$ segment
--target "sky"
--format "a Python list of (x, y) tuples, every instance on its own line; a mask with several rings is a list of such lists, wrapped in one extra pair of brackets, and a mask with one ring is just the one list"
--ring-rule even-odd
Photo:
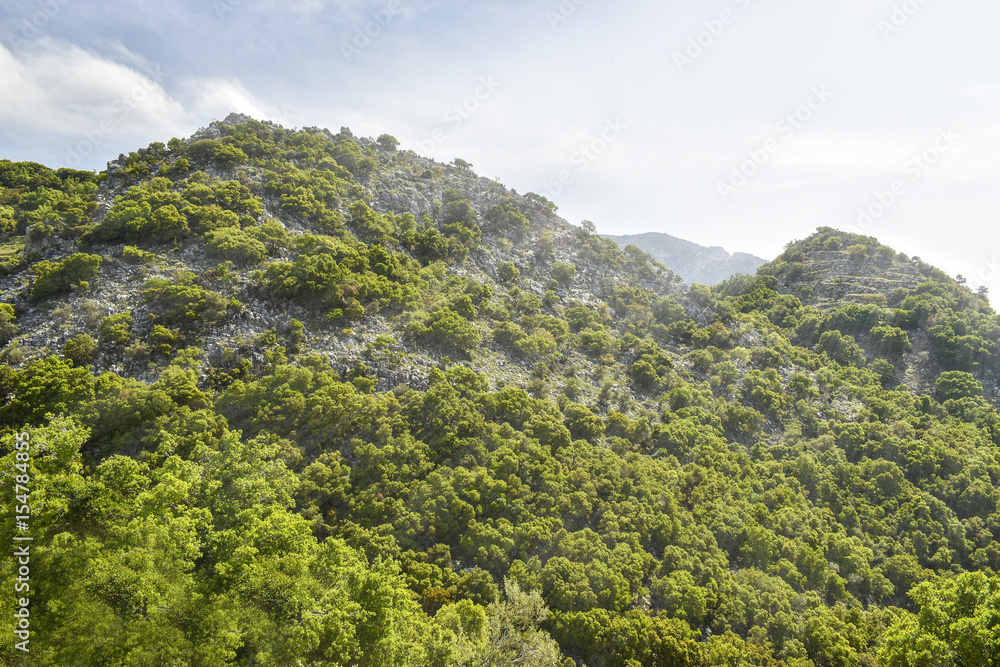
[(156, 141), (186, 136), (233, 111), (295, 127), (349, 128), (358, 136), (394, 135), (403, 147), (445, 162), (461, 157), (482, 174), (519, 191), (545, 194), (571, 223), (592, 220), (601, 234), (663, 232), (699, 243), (774, 258), (789, 243), (825, 226), (866, 234), (1000, 295), (1000, 39), (1000, 4), (992, 0), (725, 0), (676, 2), (572, 0), (115, 0), (5, 0), (0, 8), (0, 157), (101, 171), (108, 160)]

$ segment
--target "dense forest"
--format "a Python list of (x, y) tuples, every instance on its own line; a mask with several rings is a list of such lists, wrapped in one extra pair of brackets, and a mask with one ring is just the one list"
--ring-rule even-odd
[(8, 623), (22, 596), (30, 596), (30, 655), (6, 629), (1, 651), (7, 664), (69, 665), (620, 666), (832, 667), (985, 666), (1000, 664), (1000, 417), (997, 413), (1000, 323), (985, 294), (867, 237), (822, 228), (758, 271), (714, 286), (685, 285), (648, 255), (597, 236), (593, 224), (569, 225), (546, 198), (478, 177), (463, 159), (442, 165), (403, 150), (389, 134), (372, 140), (312, 127), (296, 131), (235, 115), (194, 135), (122, 155), (101, 174), (0, 160), (0, 474), (4, 475), (0, 540), (30, 537), (30, 592), (15, 592), (19, 563), (12, 555), (0, 562)]

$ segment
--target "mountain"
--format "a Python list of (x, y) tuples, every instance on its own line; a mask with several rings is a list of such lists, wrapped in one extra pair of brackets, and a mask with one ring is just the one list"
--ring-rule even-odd
[(1000, 418), (996, 393), (1000, 321), (982, 294), (871, 239), (822, 228), (752, 275), (689, 286), (635, 245), (625, 248), (556, 217), (551, 201), (478, 176), (464, 160), (444, 165), (402, 149), (390, 134), (371, 139), (314, 127), (295, 130), (233, 114), (194, 135), (122, 154), (97, 173), (0, 160), (0, 471), (20, 486), (0, 499), (0, 536), (23, 555), (0, 560), (8, 607), (25, 622), (0, 647), (10, 665), (29, 647), (33, 664), (392, 665), (681, 666), (987, 664), (995, 661), (1000, 578)]
[(682, 277), (685, 282), (713, 285), (727, 279), (736, 274), (752, 274), (767, 261), (750, 254), (737, 252), (732, 255), (719, 246), (706, 247), (663, 233), (650, 232), (641, 234), (623, 236), (601, 235), (605, 238), (611, 239), (623, 248), (632, 245), (638, 248)]

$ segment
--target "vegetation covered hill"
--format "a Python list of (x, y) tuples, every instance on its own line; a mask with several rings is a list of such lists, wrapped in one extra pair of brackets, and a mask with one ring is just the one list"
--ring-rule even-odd
[(707, 247), (663, 233), (651, 232), (640, 234), (619, 236), (604, 235), (624, 248), (630, 245), (637, 247), (676, 273), (686, 282), (713, 285), (728, 279), (737, 274), (752, 274), (767, 261), (747, 253), (738, 252), (731, 254), (719, 246)]
[(822, 228), (806, 240), (790, 243), (781, 256), (766, 266), (761, 272), (779, 278), (778, 291), (796, 295), (806, 304), (823, 308), (834, 307), (851, 303), (899, 306), (902, 300), (930, 278), (947, 284), (952, 282), (948, 276), (930, 266), (881, 244), (875, 238), (842, 232), (829, 228)]
[[(911, 259), (869, 237), (822, 228), (806, 240), (790, 243), (776, 260), (759, 269), (759, 276), (776, 278), (775, 291), (795, 297), (791, 319), (783, 320), (789, 313), (781, 312), (781, 326), (796, 328), (792, 341), (815, 346), (828, 328), (852, 336), (863, 348), (869, 361), (880, 355), (894, 366), (880, 369), (918, 393), (931, 393), (935, 381), (943, 371), (960, 371), (972, 374), (985, 385), (988, 400), (998, 405), (997, 345), (1000, 340), (999, 320), (989, 303), (986, 287), (971, 293), (961, 275), (955, 279), (915, 257)], [(743, 289), (738, 280), (728, 291)]]
[[(30, 492), (3, 494), (6, 517), (31, 509), (27, 526), (5, 521), (0, 538), (32, 536), (30, 593), (32, 665), (730, 665), (990, 665), (1000, 656), (1000, 511), (1000, 423), (994, 399), (1000, 326), (984, 298), (932, 269), (879, 300), (811, 301), (789, 272), (810, 270), (814, 243), (833, 253), (830, 229), (796, 245), (759, 274), (688, 289), (649, 256), (564, 223), (547, 200), (477, 177), (464, 160), (444, 166), (400, 149), (389, 134), (374, 141), (315, 128), (297, 131), (234, 116), (197, 134), (122, 156), (99, 174), (0, 161), (0, 370), (2, 471)], [(16, 609), (17, 562), (3, 560), (3, 605)], [(10, 664), (22, 656), (9, 633), (1, 649)]]

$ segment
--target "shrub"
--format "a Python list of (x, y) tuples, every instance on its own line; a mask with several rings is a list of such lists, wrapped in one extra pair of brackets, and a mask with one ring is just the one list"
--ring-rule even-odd
[(363, 311), (362, 305), (377, 302), (379, 306), (397, 306), (414, 300), (418, 292), (411, 269), (413, 265), (405, 255), (391, 254), (379, 246), (350, 245), (339, 240), (326, 237), (307, 237), (299, 242), (304, 251), (294, 262), (282, 262), (271, 264), (266, 273), (269, 289), (278, 296), (292, 297), (311, 307), (325, 309), (340, 317), (349, 310), (352, 317), (359, 317)]
[[(187, 156), (196, 161), (202, 164), (216, 160), (219, 152), (224, 149), (231, 149), (236, 147), (224, 146), (220, 141), (213, 139), (203, 139), (191, 143), (187, 148)], [(223, 154), (223, 162), (227, 159), (238, 156), (230, 150), (226, 150)], [(244, 152), (243, 157), (243, 161), (247, 160)]]
[(577, 269), (575, 265), (559, 261), (556, 261), (552, 267), (552, 276), (561, 286), (568, 286), (574, 280)]
[(524, 357), (538, 357), (555, 352), (558, 346), (557, 341), (550, 332), (541, 329), (529, 334), (520, 326), (511, 322), (501, 322), (493, 330), (493, 337), (498, 343)]
[(180, 213), (174, 205), (167, 205), (159, 208), (154, 211), (148, 223), (135, 230), (132, 236), (141, 237), (147, 236), (153, 240), (163, 242), (175, 240), (180, 236), (186, 234), (189, 230), (186, 217)]
[(367, 243), (388, 245), (395, 240), (395, 232), (394, 225), (383, 215), (373, 210), (364, 201), (357, 201), (349, 207), (350, 221), (359, 239)]
[(66, 341), (63, 348), (63, 356), (72, 361), (75, 366), (84, 366), (90, 363), (94, 358), (98, 349), (96, 341), (88, 334), (84, 333), (76, 336)]
[(214, 156), (214, 162), (221, 167), (226, 168), (232, 168), (240, 164), (246, 163), (249, 159), (245, 152), (237, 147), (230, 145), (221, 145), (216, 150)]
[(241, 229), (235, 228), (222, 228), (206, 233), (207, 250), (210, 255), (242, 264), (256, 264), (262, 262), (267, 256), (267, 249), (261, 241), (251, 236)]
[(17, 225), (14, 215), (15, 209), (9, 206), (0, 206), (0, 234), (6, 234), (16, 231)]
[(178, 331), (159, 325), (154, 325), (153, 329), (150, 335), (150, 342), (161, 354), (168, 356), (177, 344), (181, 341), (182, 337)]
[(604, 421), (585, 406), (577, 403), (568, 403), (563, 411), (565, 418), (565, 424), (574, 438), (581, 438), (592, 442), (604, 435), (605, 427)]
[(409, 325), (408, 332), (413, 336), (431, 345), (465, 354), (480, 341), (480, 334), (473, 324), (456, 312), (448, 308), (439, 308), (420, 320), (414, 321)]
[(96, 232), (99, 239), (111, 241), (118, 240), (165, 242), (175, 240), (189, 231), (187, 220), (173, 203), (157, 207), (155, 211), (149, 201), (137, 201), (118, 197)]
[(863, 259), (868, 256), (868, 248), (863, 244), (855, 244), (850, 246), (846, 249), (850, 259), (855, 260)]
[(863, 351), (852, 336), (846, 336), (837, 330), (824, 332), (815, 347), (816, 351), (825, 352), (842, 365), (850, 363), (860, 366), (865, 364), (865, 356)]
[(16, 318), (14, 309), (12, 305), (5, 303), (0, 303), (0, 347), (5, 345), (16, 336), (19, 330), (15, 323)]
[(507, 238), (521, 238), (530, 228), (529, 220), (520, 211), (515, 204), (510, 203), (502, 205), (494, 205), (485, 213), (484, 229)]
[(125, 345), (132, 341), (132, 336), (131, 329), (133, 322), (132, 315), (126, 312), (105, 317), (100, 323), (98, 330), (101, 337), (106, 342), (117, 345)]
[(901, 356), (911, 350), (911, 344), (908, 335), (905, 331), (899, 328), (890, 326), (876, 326), (871, 329), (871, 335), (872, 341), (878, 351), (883, 354), (891, 356)]
[(149, 304), (154, 314), (169, 322), (185, 325), (192, 325), (201, 320), (208, 322), (218, 321), (225, 317), (229, 303), (227, 299), (220, 294), (205, 289), (196, 284), (196, 276), (191, 273), (183, 273), (176, 277), (174, 281), (160, 278), (152, 278), (147, 281), (143, 293), (144, 300)]
[(149, 266), (153, 265), (156, 260), (156, 255), (133, 246), (126, 245), (123, 252), (123, 257), (125, 261), (134, 264)]
[(215, 204), (203, 205), (197, 205), (187, 206), (182, 210), (195, 230), (203, 233), (223, 228), (240, 228), (239, 216), (231, 210), (225, 210)]
[(941, 374), (935, 382), (934, 395), (935, 399), (942, 403), (948, 400), (954, 400), (979, 397), (983, 396), (983, 386), (973, 375), (962, 371), (948, 371)]
[(272, 219), (268, 219), (258, 226), (249, 227), (244, 230), (247, 235), (260, 241), (269, 249), (274, 250), (286, 248), (290, 245), (290, 238), (285, 228), (279, 221)]
[(577, 335), (577, 344), (584, 349), (592, 354), (599, 355), (604, 355), (618, 350), (620, 344), (618, 340), (614, 338), (606, 328), (600, 325), (583, 328)]
[(446, 236), (435, 227), (425, 222), (417, 227), (412, 238), (408, 243), (415, 256), (428, 263), (438, 260), (450, 260), (456, 263), (462, 263), (468, 254), (469, 250), (459, 239)]
[(516, 282), (520, 277), (520, 272), (513, 262), (507, 261), (502, 261), (498, 267), (498, 277), (504, 282)]
[(364, 156), (363, 152), (356, 142), (350, 139), (342, 139), (337, 145), (333, 152), (332, 157), (336, 160), (337, 164), (345, 168), (354, 175), (362, 178), (366, 177), (376, 169), (378, 165), (373, 158)]
[(470, 202), (464, 199), (458, 199), (445, 204), (443, 215), (443, 231), (446, 236), (454, 237), (466, 245), (471, 245), (481, 240), (481, 231), (477, 223), (477, 216)]
[(89, 281), (95, 277), (100, 266), (101, 260), (99, 256), (82, 253), (76, 253), (57, 263), (44, 260), (36, 265), (35, 269), (38, 273), (29, 298), (35, 302), (67, 291), (73, 286), (89, 287)]

